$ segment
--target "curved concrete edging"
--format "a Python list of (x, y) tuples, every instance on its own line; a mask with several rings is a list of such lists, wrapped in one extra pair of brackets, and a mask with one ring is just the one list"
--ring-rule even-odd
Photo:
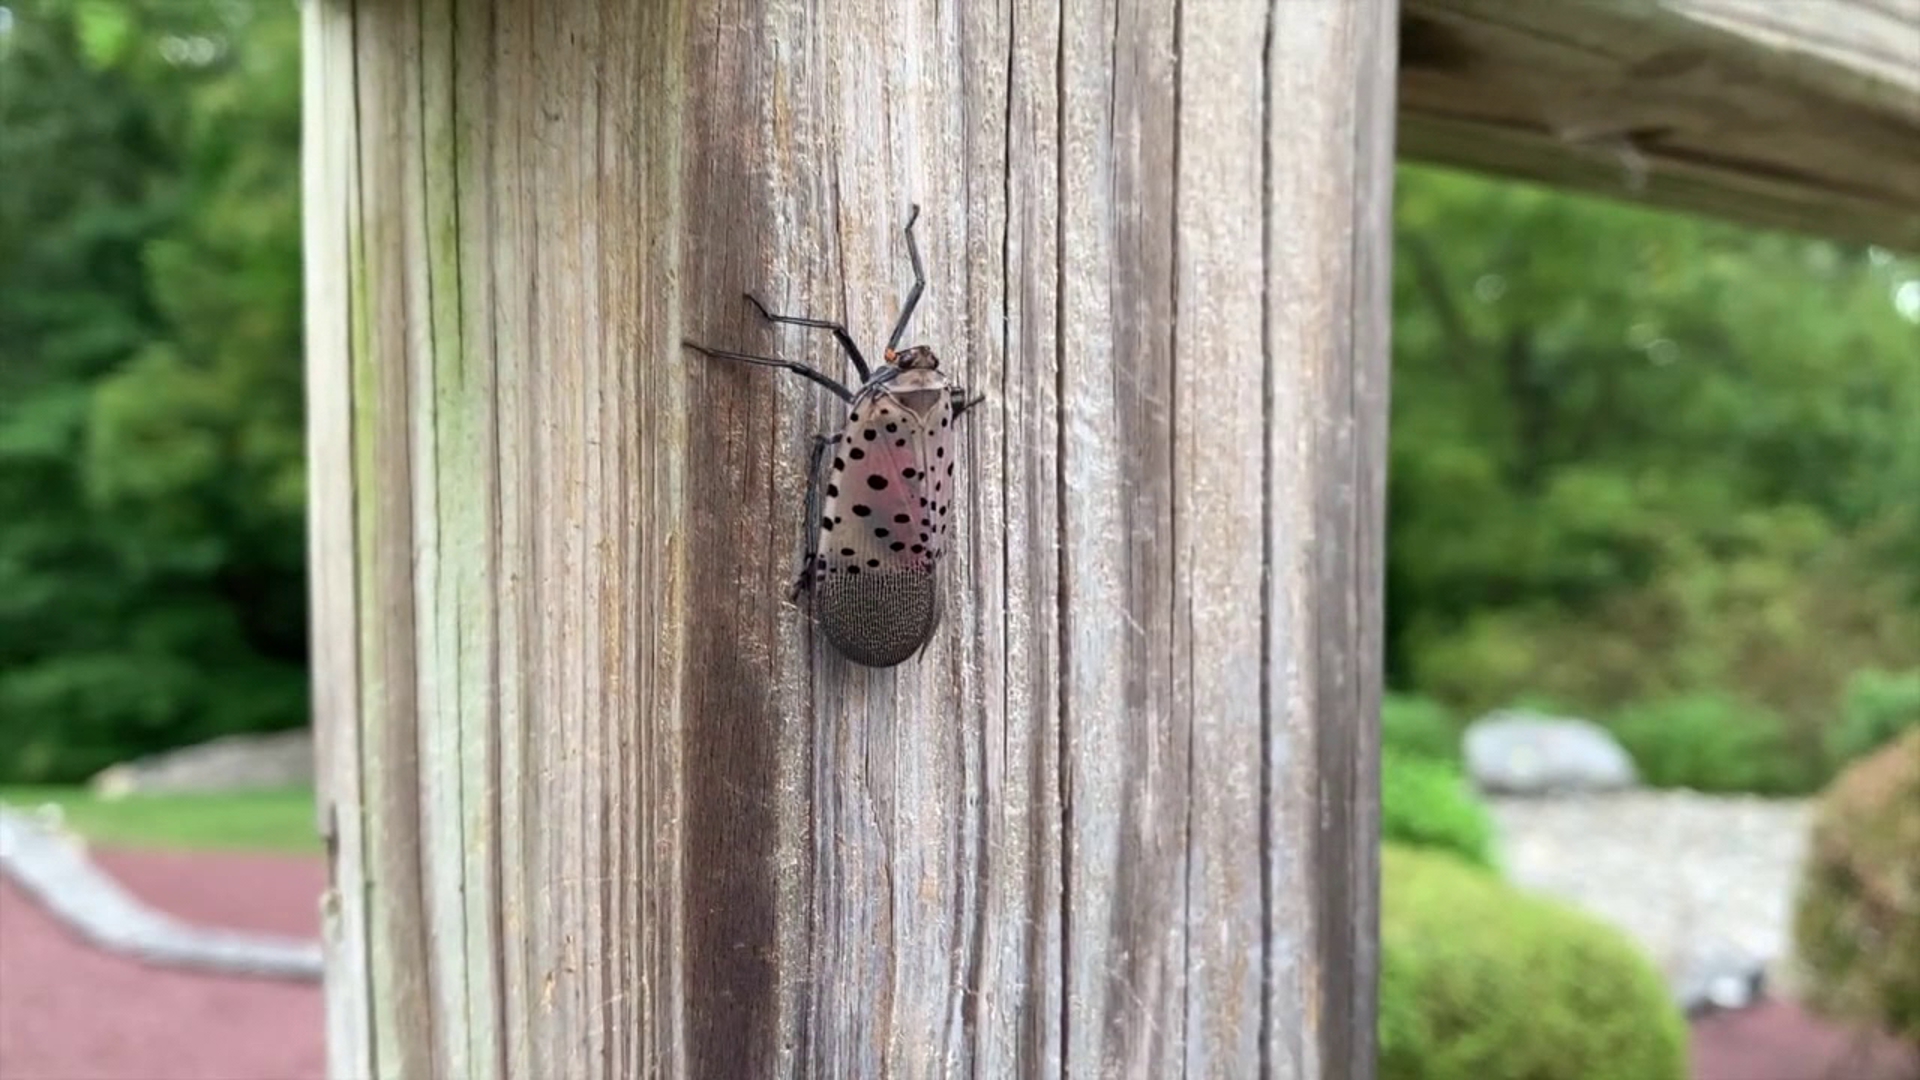
[(317, 941), (191, 925), (145, 904), (89, 860), (79, 846), (25, 814), (0, 805), (0, 875), (14, 883), (85, 940), (101, 948), (161, 966), (193, 968), (220, 974), (316, 981), (322, 977), (322, 950)]

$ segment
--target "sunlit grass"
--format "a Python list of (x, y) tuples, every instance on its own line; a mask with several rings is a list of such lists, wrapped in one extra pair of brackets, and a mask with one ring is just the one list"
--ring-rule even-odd
[(102, 800), (81, 786), (0, 786), (0, 802), (15, 810), (31, 812), (48, 803), (59, 807), (64, 827), (100, 846), (186, 850), (235, 850), (310, 854), (322, 848), (315, 830), (313, 793), (305, 788), (236, 793), (131, 795), (117, 800)]

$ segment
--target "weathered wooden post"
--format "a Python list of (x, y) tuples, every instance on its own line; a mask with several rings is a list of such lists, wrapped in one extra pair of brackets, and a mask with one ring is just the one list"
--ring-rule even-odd
[[(336, 1077), (1261, 1076), (1363, 1080), (1372, 1073), (1376, 762), (1395, 5), (1389, 1), (849, 0), (819, 6), (754, 0), (307, 0), (307, 227), (316, 678), (334, 884), (327, 897), (329, 1050)], [(827, 335), (768, 330), (741, 298), (751, 288), (780, 309), (844, 318), (866, 343), (882, 335), (908, 281), (899, 227), (916, 199), (931, 285), (914, 332), (989, 401), (967, 418), (945, 624), (924, 659), (882, 672), (851, 666), (825, 648), (782, 597), (796, 560), (805, 449), (836, 403), (807, 382), (684, 352), (683, 335), (839, 366)]]

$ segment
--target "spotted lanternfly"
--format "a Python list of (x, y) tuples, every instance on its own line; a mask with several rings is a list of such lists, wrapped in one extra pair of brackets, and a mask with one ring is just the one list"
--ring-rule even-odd
[(938, 624), (942, 605), (937, 572), (947, 546), (955, 480), (954, 425), (982, 397), (968, 399), (963, 388), (949, 381), (930, 347), (897, 348), (923, 291), (926, 278), (912, 228), (920, 210), (913, 205), (904, 231), (915, 278), (886, 346), (883, 365), (873, 371), (841, 322), (772, 314), (751, 292), (745, 298), (771, 323), (831, 330), (862, 382), (857, 392), (818, 370), (793, 361), (714, 349), (688, 341), (684, 345), (708, 356), (785, 369), (827, 388), (849, 404), (847, 415), (837, 434), (815, 436), (808, 472), (803, 563), (789, 600), (809, 592), (814, 614), (832, 645), (851, 660), (872, 667), (893, 667), (924, 649)]

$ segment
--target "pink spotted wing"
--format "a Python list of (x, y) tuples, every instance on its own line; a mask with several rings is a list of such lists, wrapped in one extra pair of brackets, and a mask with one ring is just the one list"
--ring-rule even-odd
[(945, 390), (922, 417), (885, 392), (858, 396), (845, 425), (828, 449), (824, 464), (822, 514), (814, 573), (818, 576), (856, 575), (886, 567), (930, 572), (944, 550), (954, 479), (952, 440), (953, 407)]

